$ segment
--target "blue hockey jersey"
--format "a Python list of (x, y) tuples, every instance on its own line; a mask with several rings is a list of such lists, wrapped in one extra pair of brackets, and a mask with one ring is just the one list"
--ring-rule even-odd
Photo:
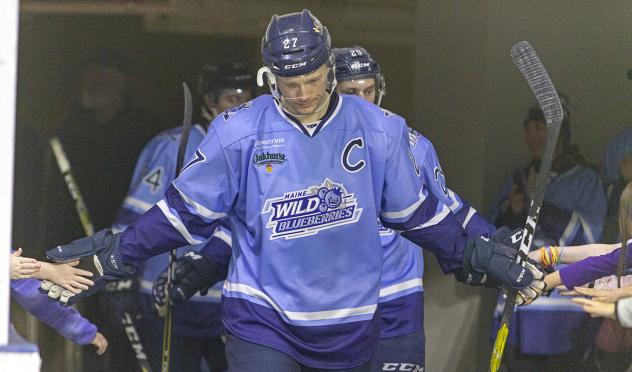
[[(379, 300), (379, 311), (381, 319), (380, 338), (395, 337), (411, 333), (423, 327), (423, 278), (424, 258), (421, 250), (410, 241), (402, 237), (396, 231), (383, 227), (380, 223), (380, 238), (384, 249), (381, 285)], [(468, 233), (468, 236), (492, 235), (495, 228), (481, 216), (466, 202), (446, 186), (445, 177), (434, 148), (431, 142), (413, 129), (409, 129), (409, 142), (414, 160), (419, 166), (421, 177), (429, 192), (447, 206)], [(210, 257), (217, 248), (214, 244), (226, 246), (220, 252), (230, 249), (230, 231), (228, 226), (224, 225), (214, 235), (214, 241), (201, 251)], [(231, 257), (219, 256), (220, 262)]]
[(244, 340), (281, 350), (302, 363), (319, 368), (345, 368), (369, 361), (379, 333), (379, 318), (375, 316), (379, 297), (383, 255), (379, 232), (378, 217), (386, 227), (407, 231), (406, 236), (437, 255), (446, 271), (462, 267), (462, 254), (466, 239), (465, 232), (450, 211), (425, 188), (410, 150), (406, 122), (400, 117), (358, 98), (333, 94), (329, 109), (311, 135), (294, 119), (283, 112), (270, 95), (261, 96), (217, 117), (213, 122), (205, 139), (160, 202), (121, 234), (120, 248), (123, 260), (132, 265), (174, 247), (205, 242), (223, 219), (227, 219), (232, 229), (232, 254), (228, 276), (223, 289), (223, 323), (227, 331)]
[[(129, 189), (113, 225), (113, 231), (122, 231), (133, 223), (163, 197), (166, 190), (175, 177), (176, 173), (176, 163), (182, 127), (176, 127), (156, 135), (144, 148), (137, 162)], [(210, 289), (208, 294), (204, 296), (197, 294), (192, 297), (189, 302), (177, 306), (173, 313), (173, 333), (179, 335), (198, 337), (212, 337), (220, 335), (223, 331), (220, 320), (219, 304), (221, 299), (221, 282)], [(165, 253), (148, 259), (140, 268), (139, 277), (140, 292), (147, 296), (151, 296), (154, 282), (163, 271), (167, 268), (169, 260), (169, 254)], [(191, 156), (202, 141), (206, 133), (205, 129), (199, 125), (194, 125), (191, 129), (187, 145), (185, 160)], [(164, 320), (156, 315), (150, 307), (148, 298), (142, 298), (144, 314), (148, 321), (158, 327), (162, 326)], [(185, 247), (178, 250), (177, 255), (181, 256), (190, 251), (198, 252), (204, 244), (198, 244)]]

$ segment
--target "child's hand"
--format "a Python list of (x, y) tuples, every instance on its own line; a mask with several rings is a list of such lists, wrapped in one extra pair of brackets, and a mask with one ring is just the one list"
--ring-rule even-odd
[(42, 275), (37, 275), (41, 279), (46, 279), (76, 294), (80, 293), (82, 290), (86, 290), (95, 283), (87, 277), (92, 277), (94, 273), (74, 267), (79, 264), (79, 260), (75, 260), (67, 263), (61, 264), (42, 263)]
[(102, 355), (106, 350), (108, 346), (108, 342), (106, 338), (101, 334), (97, 332), (94, 339), (90, 343), (95, 346), (97, 349), (97, 353), (98, 355)]
[(589, 288), (581, 287), (576, 287), (575, 291), (581, 295), (588, 296), (592, 297), (593, 300), (606, 303), (613, 303), (622, 298), (628, 297), (630, 296), (629, 289), (625, 287), (621, 288), (607, 289)]
[(598, 317), (602, 317), (614, 319), (616, 318), (615, 313), (616, 309), (614, 303), (606, 303), (598, 301), (591, 300), (584, 298), (573, 298), (572, 301), (582, 306), (583, 310), (588, 313), (594, 318)]
[(533, 260), (534, 262), (538, 264), (542, 264), (542, 257), (539, 249), (535, 249), (537, 250), (530, 251), (528, 255), (529, 259)]
[(11, 258), (10, 262), (11, 266), (11, 279), (21, 279), (28, 278), (32, 276), (40, 270), (41, 264), (35, 259), (26, 257), (22, 257), (22, 249), (18, 247), (18, 250), (11, 254)]

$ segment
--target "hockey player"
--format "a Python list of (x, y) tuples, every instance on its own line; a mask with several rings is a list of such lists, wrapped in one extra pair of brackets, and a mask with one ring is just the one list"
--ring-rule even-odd
[[(381, 323), (378, 346), (372, 360), (371, 371), (389, 370), (401, 366), (411, 366), (418, 370), (425, 368), (425, 335), (423, 327), (423, 256), (421, 250), (392, 230), (381, 227), (380, 232), (384, 253), (381, 295), (379, 300)], [(432, 144), (429, 140), (409, 127), (409, 140), (412, 154), (421, 172), (421, 176), (430, 193), (450, 208), (451, 211), (470, 236), (491, 236), (496, 229), (456, 194), (446, 186), (445, 177)], [(379, 106), (385, 93), (385, 79), (380, 66), (365, 49), (359, 46), (333, 49), (335, 60), (337, 85), (336, 89), (338, 93), (355, 95)], [(402, 264), (406, 262), (414, 264)]]
[[(203, 358), (212, 371), (220, 371), (226, 368), (223, 343), (220, 337), (223, 331), (219, 318), (220, 311), (221, 283), (206, 296), (195, 295), (191, 301), (177, 307), (173, 313), (172, 354), (170, 358), (170, 369), (176, 371), (198, 371)], [(179, 126), (155, 136), (144, 148), (137, 162), (130, 187), (114, 225), (114, 230), (121, 231), (134, 222), (162, 198), (166, 189), (175, 177), (178, 148), (182, 127)], [(203, 139), (210, 121), (217, 115), (253, 98), (255, 84), (254, 75), (248, 71), (242, 63), (224, 63), (218, 67), (207, 64), (198, 78), (197, 91), (199, 107), (199, 115), (189, 135), (185, 160), (190, 157)], [(142, 339), (145, 346), (148, 358), (153, 370), (160, 370), (162, 343), (162, 331), (164, 320), (157, 315), (151, 304), (152, 288), (160, 273), (166, 270), (169, 259), (166, 253), (149, 259), (142, 267), (140, 277), (141, 304), (143, 315)], [(200, 249), (199, 245), (183, 249), (179, 252), (189, 260)]]
[[(222, 322), (227, 332), (226, 351), (230, 371), (280, 371), (319, 370), (366, 371), (378, 337), (379, 317), (375, 317), (380, 289), (382, 250), (378, 232), (378, 217), (385, 226), (404, 231), (405, 237), (436, 253), (444, 269), (468, 284), (506, 285), (520, 289), (529, 300), (537, 296), (542, 287), (541, 274), (534, 266), (515, 265), (516, 250), (493, 239), (468, 237), (449, 209), (428, 192), (410, 155), (406, 122), (400, 117), (354, 96), (340, 96), (334, 92), (336, 82), (328, 31), (307, 9), (302, 12), (272, 17), (262, 42), (263, 66), (257, 80), (267, 79), (273, 95), (263, 95), (215, 118), (205, 139), (161, 200), (122, 233), (112, 235), (108, 230), (48, 251), (49, 258), (59, 262), (94, 253), (106, 274), (96, 280), (127, 276), (147, 258), (181, 246), (205, 241), (224, 218), (230, 222), (233, 251), (228, 275), (223, 290)], [(77, 296), (91, 295), (90, 289)]]
[[(381, 321), (380, 332), (380, 341), (373, 357), (371, 370), (375, 371), (388, 370), (397, 366), (409, 366), (421, 371), (425, 366), (425, 359), (423, 319), (423, 253), (409, 241), (403, 238), (393, 230), (381, 227), (380, 234), (384, 258), (379, 304)], [(445, 185), (445, 179), (432, 144), (416, 131), (409, 129), (409, 140), (412, 153), (421, 171), (421, 176), (432, 194), (448, 206), (468, 233), (491, 236), (496, 229), (481, 217), (475, 210), (465, 203)], [(371, 103), (380, 102), (385, 92), (385, 80), (380, 71), (380, 66), (363, 47), (355, 46), (351, 48), (332, 49), (335, 60), (337, 85), (335, 91), (359, 96)], [(190, 285), (197, 279), (184, 274), (172, 283), (171, 297), (177, 304), (197, 290)], [(193, 271), (191, 275), (200, 277), (198, 273)], [(230, 250), (230, 246), (226, 245), (226, 250)]]

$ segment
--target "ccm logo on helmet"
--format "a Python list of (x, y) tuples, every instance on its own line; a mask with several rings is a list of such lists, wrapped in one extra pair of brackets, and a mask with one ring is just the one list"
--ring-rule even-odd
[(300, 62), (302, 63), (298, 63), (289, 65), (285, 65), (284, 68), (285, 69), (293, 69), (297, 68), (304, 67), (307, 65), (307, 62)]

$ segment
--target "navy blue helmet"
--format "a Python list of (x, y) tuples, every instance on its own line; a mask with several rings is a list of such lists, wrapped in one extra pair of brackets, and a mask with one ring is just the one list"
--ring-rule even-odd
[(261, 50), (264, 65), (269, 68), (272, 74), (283, 77), (291, 77), (303, 75), (314, 71), (331, 59), (331, 41), (327, 28), (306, 9), (301, 12), (286, 14), (281, 16), (273, 15), (262, 40)]
[(365, 78), (374, 78), (375, 80), (377, 95), (377, 104), (379, 105), (383, 96), (385, 95), (385, 80), (379, 65), (363, 47), (356, 46), (345, 48), (334, 48), (332, 52), (335, 58), (335, 67), (336, 79), (340, 81), (359, 80)]
[(250, 70), (246, 68), (245, 64), (241, 62), (226, 62), (218, 66), (209, 64), (204, 66), (198, 80), (197, 93), (201, 96), (207, 94), (214, 93), (217, 100), (222, 90), (227, 89), (245, 89), (252, 90), (253, 95), (256, 89), (254, 76)]

